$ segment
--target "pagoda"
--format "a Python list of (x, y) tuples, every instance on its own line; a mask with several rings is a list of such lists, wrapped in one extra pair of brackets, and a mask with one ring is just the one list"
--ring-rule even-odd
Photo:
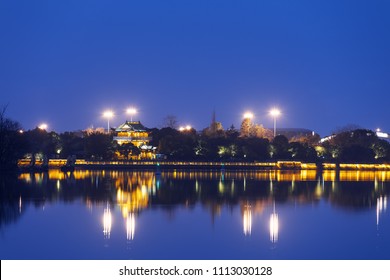
[(155, 159), (155, 152), (156, 148), (148, 144), (152, 139), (148, 130), (145, 126), (142, 125), (140, 121), (127, 121), (122, 124), (115, 129), (115, 135), (113, 139), (115, 142), (116, 140), (119, 145), (123, 145), (128, 143), (132, 144), (139, 149), (140, 153), (138, 155), (134, 154), (129, 155), (131, 159)]

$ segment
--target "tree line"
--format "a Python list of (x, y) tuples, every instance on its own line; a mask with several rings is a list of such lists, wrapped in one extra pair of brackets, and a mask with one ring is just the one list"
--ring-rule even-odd
[[(232, 126), (225, 131), (219, 123), (213, 123), (207, 128), (202, 131), (192, 129), (181, 131), (172, 127), (154, 128), (149, 130), (152, 141), (148, 144), (157, 147), (156, 153), (162, 155), (168, 160), (209, 161), (243, 161), (248, 162), (261, 161), (294, 160), (308, 162), (323, 162), (377, 163), (390, 162), (390, 143), (377, 137), (376, 133), (367, 129), (355, 129), (341, 132), (333, 136), (330, 140), (320, 143), (320, 138), (318, 134), (298, 135), (288, 138), (282, 134), (273, 137), (273, 133), (259, 125), (255, 125), (244, 119), (240, 129), (236, 129)], [(113, 139), (113, 133), (108, 134), (98, 130), (91, 131), (55, 133), (38, 128), (21, 132), (21, 124), (6, 117), (4, 108), (0, 115), (0, 170), (15, 169), (18, 159), (28, 156), (35, 156), (49, 158), (66, 158), (73, 155), (80, 159), (95, 160), (115, 160), (120, 155), (136, 154), (140, 152), (139, 148), (131, 144), (119, 145)]]

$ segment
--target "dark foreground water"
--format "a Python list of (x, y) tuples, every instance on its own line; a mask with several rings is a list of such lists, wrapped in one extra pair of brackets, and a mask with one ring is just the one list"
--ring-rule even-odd
[(387, 200), (390, 193), (390, 172), (341, 172), (327, 171), (319, 174), (314, 171), (208, 172), (193, 172), (189, 171), (163, 172), (160, 176), (150, 171), (76, 171), (68, 175), (54, 169), (48, 173), (34, 174), (23, 174), (16, 178), (1, 178), (0, 201), (0, 259), (7, 259), (327, 259), (390, 259), (390, 216), (387, 210)]

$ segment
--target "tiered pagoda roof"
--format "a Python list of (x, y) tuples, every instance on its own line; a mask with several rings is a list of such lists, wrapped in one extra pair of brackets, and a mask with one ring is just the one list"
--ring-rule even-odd
[(147, 131), (147, 129), (146, 127), (142, 125), (140, 121), (126, 121), (126, 122), (119, 126), (114, 130), (117, 132), (126, 132), (130, 131), (139, 132), (143, 132)]

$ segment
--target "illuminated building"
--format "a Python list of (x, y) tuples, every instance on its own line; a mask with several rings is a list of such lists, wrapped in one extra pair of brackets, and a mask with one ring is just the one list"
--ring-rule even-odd
[[(128, 156), (132, 159), (155, 159), (155, 153), (156, 147), (150, 146), (149, 143), (152, 139), (149, 134), (147, 128), (142, 125), (140, 121), (127, 121), (115, 129), (115, 135), (113, 139), (115, 141), (121, 146), (125, 144), (130, 143), (139, 149), (140, 153), (136, 154), (130, 151)], [(121, 157), (118, 152), (118, 157)]]

